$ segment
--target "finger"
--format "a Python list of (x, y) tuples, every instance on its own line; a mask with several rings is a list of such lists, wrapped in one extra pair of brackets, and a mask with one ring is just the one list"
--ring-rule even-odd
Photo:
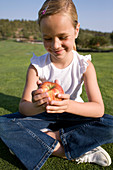
[(41, 88), (38, 89), (33, 91), (32, 92), (32, 96), (34, 96), (38, 94), (43, 93), (43, 89)]
[(67, 109), (67, 106), (60, 106), (62, 107), (57, 106), (53, 106), (47, 105), (46, 109), (47, 111), (56, 112), (61, 112), (62, 109), (63, 111)]
[(58, 94), (58, 96), (57, 94), (58, 98), (63, 99), (70, 99), (70, 95), (68, 94)]
[(42, 98), (44, 99), (39, 100), (33, 104), (36, 106), (42, 106), (46, 107), (47, 106), (49, 102), (47, 98)]
[(50, 105), (53, 106), (60, 106), (64, 105), (62, 101), (58, 101), (52, 100), (51, 102), (50, 100)]
[(58, 80), (56, 78), (55, 83), (60, 84)]
[(50, 111), (48, 110), (45, 112), (53, 114), (56, 113), (61, 113), (66, 112), (64, 110), (54, 111)]
[(39, 85), (43, 83), (41, 82), (43, 81), (39, 80), (37, 81), (37, 85)]
[(55, 108), (50, 107), (52, 108), (48, 109), (47, 110), (48, 106), (46, 106), (46, 112), (49, 113), (61, 113), (65, 112), (65, 109), (63, 108), (53, 107)]
[(69, 104), (69, 100), (56, 101), (54, 100), (52, 101), (50, 101), (50, 105), (53, 106), (60, 106), (58, 107), (64, 106)]
[(46, 98), (49, 100), (48, 93), (44, 92), (46, 93), (43, 93), (33, 96), (33, 102), (37, 102), (39, 100)]

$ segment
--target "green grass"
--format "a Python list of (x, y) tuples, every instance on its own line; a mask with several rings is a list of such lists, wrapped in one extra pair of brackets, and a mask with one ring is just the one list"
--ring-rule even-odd
[[(40, 55), (45, 53), (45, 49), (42, 45), (32, 44), (22, 43), (18, 43), (10, 41), (0, 41), (0, 115), (12, 113), (18, 111), (18, 105), (23, 91), (27, 69), (33, 52), (37, 55)], [(112, 89), (113, 81), (113, 53), (92, 53), (92, 61), (96, 69), (98, 81), (103, 98), (105, 106), (105, 113), (113, 115), (113, 103), (112, 105), (113, 97), (113, 87)], [(47, 161), (42, 168), (42, 170), (88, 170), (86, 169), (93, 170), (109, 170), (113, 169), (113, 164), (109, 167), (104, 168), (97, 165), (88, 164), (88, 163), (79, 164), (79, 165), (74, 162), (73, 162), (59, 158), (54, 157), (50, 157)], [(24, 168), (22, 164), (20, 162), (16, 157), (16, 156), (10, 154), (8, 149), (0, 139), (0, 170), (23, 170)], [(103, 149), (104, 147), (110, 155), (113, 161), (113, 145), (111, 144), (106, 144), (108, 145), (103, 145)], [(84, 88), (83, 89), (83, 93), (82, 97), (86, 100), (87, 100), (87, 96), (86, 96)]]

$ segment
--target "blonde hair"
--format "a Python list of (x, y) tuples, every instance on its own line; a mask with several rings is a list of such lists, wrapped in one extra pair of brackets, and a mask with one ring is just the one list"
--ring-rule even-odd
[[(76, 8), (72, 0), (46, 0), (42, 6), (43, 7), (39, 10), (38, 17), (38, 23), (40, 27), (40, 23), (42, 19), (48, 16), (53, 15), (59, 13), (65, 13), (69, 15), (71, 19), (73, 27), (76, 29), (76, 28), (78, 21), (78, 17)], [(73, 49), (76, 50), (76, 44), (74, 43)]]

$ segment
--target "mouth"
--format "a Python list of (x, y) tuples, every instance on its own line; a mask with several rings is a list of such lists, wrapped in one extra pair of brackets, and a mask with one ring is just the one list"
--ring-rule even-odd
[(52, 54), (53, 53), (56, 55), (61, 55), (63, 53), (64, 49), (59, 49), (61, 50), (52, 50)]

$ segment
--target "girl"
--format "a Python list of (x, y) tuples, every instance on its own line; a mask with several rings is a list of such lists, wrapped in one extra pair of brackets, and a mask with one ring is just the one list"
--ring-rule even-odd
[[(91, 56), (89, 55), (83, 56), (77, 53), (75, 44), (75, 40), (78, 36), (80, 24), (78, 22), (77, 12), (72, 0), (46, 0), (39, 12), (39, 17), (38, 21), (43, 40), (44, 46), (48, 53), (38, 57), (34, 54), (31, 60), (31, 63), (28, 69), (26, 83), (22, 98), (19, 107), (19, 113), (4, 116), (0, 118), (0, 137), (6, 144), (17, 156), (28, 169), (40, 169), (50, 155), (58, 156), (79, 162), (89, 162), (98, 164), (102, 166), (109, 166), (111, 163), (111, 159), (107, 152), (101, 147), (99, 145), (113, 142), (113, 117), (109, 115), (104, 115), (104, 105), (98, 85), (95, 70), (93, 65), (91, 62)], [(63, 87), (65, 94), (59, 94), (57, 97), (62, 99), (62, 101), (50, 101), (48, 94), (43, 92), (43, 89), (37, 89), (37, 85), (45, 81), (49, 81), (58, 83)], [(80, 96), (82, 92), (82, 87), (84, 81), (86, 91), (88, 98), (88, 102), (84, 102)]]

